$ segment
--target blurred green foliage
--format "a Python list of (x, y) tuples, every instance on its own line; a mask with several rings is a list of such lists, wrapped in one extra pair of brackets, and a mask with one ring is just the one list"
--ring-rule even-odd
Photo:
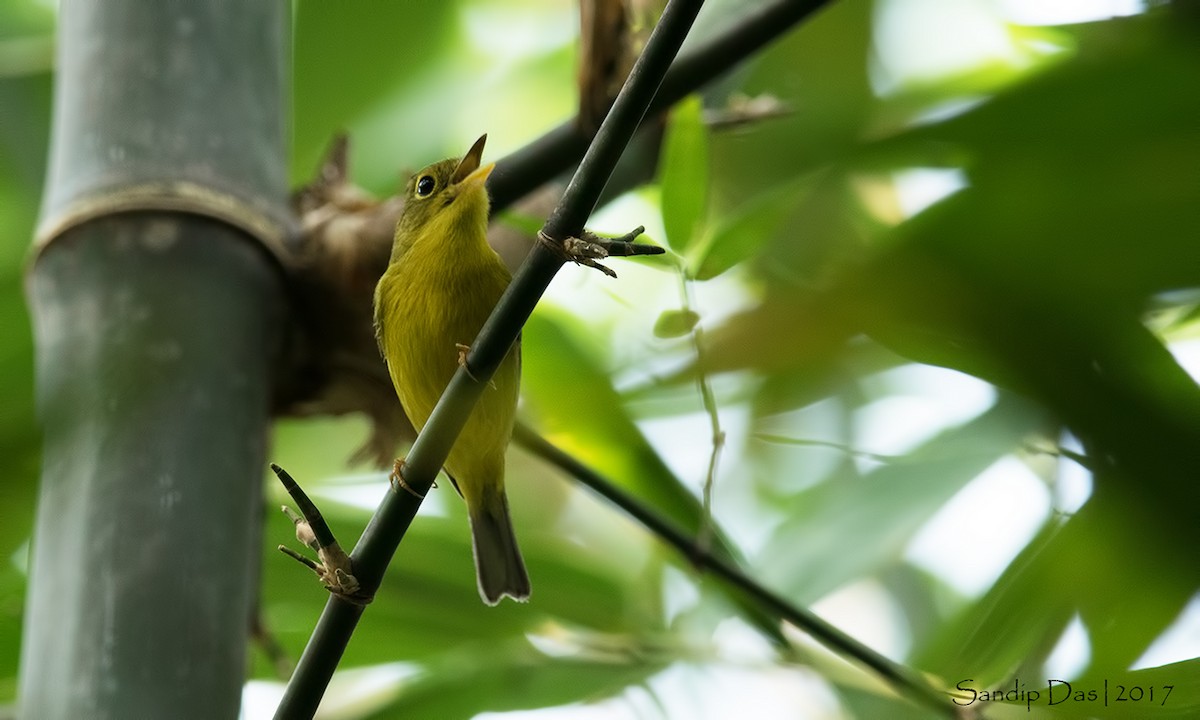
[(0, 524), (9, 529), (0, 540), (0, 697), (10, 698), (15, 694), (21, 619), (25, 591), (24, 566), (33, 519), (40, 439), (33, 421), (33, 339), (22, 290), (23, 263), (37, 212), (49, 137), (53, 12), (34, 3), (13, 2), (0, 4), (0, 47), (8, 51), (2, 54), (14, 72), (0, 66), (0, 238), (0, 328), (0, 462)]
[[(699, 489), (710, 440), (694, 378), (702, 371), (714, 382), (728, 441), (714, 500), (719, 542), (761, 581), (805, 606), (851, 588), (882, 587), (899, 641), (886, 651), (950, 687), (968, 677), (977, 689), (1045, 682), (1063, 632), (1078, 618), (1088, 635), (1074, 683), (1176, 686), (1166, 706), (987, 706), (998, 717), (1191, 717), (1200, 712), (1200, 677), (1195, 660), (1129, 671), (1197, 593), (1200, 393), (1164, 343), (1195, 336), (1200, 283), (1200, 28), (1181, 2), (1137, 16), (1055, 28), (1001, 27), (1019, 53), (931, 78), (883, 81), (877, 45), (883, 9), (904, 12), (905, 2), (844, 0), (669, 114), (656, 184), (662, 218), (630, 218), (660, 228), (681, 263), (649, 271), (618, 260), (616, 283), (564, 270), (579, 299), (540, 309), (526, 329), (523, 414), (546, 435), (684, 528), (702, 523)], [(480, 712), (596, 701), (641, 688), (655, 695), (660, 670), (683, 663), (699, 674), (771, 664), (799, 684), (806, 663), (825, 676), (848, 717), (920, 717), (869, 679), (804, 646), (763, 646), (746, 661), (720, 639), (743, 609), (654, 539), (517, 448), (510, 457), (513, 510), (535, 587), (531, 604), (484, 608), (476, 597), (462, 503), (443, 488), (411, 530), (346, 655), (344, 668), (405, 661), (420, 669), (355, 717), (470, 717)], [(342, 4), (297, 0), (294, 24), (293, 179), (307, 178), (333, 132), (351, 131), (355, 178), (381, 194), (398, 185), (404, 170), (445, 155), (486, 129), (498, 150), (517, 148), (569, 115), (573, 106), (573, 23), (569, 4), (548, 1)], [(20, 287), (48, 143), (53, 15), (39, 3), (9, 1), (0, 9), (0, 301), (0, 444), (3, 448), (0, 565), (0, 699), (15, 693), (25, 551), (34, 503), (38, 451), (32, 401), (32, 341)], [(1037, 530), (985, 590), (972, 594), (954, 585), (955, 567), (922, 567), (908, 553), (915, 537), (983, 472), (1014, 457), (1043, 485)], [(385, 487), (381, 474), (346, 475), (341, 461), (363, 437), (361, 421), (281, 422), (272, 456), (323, 500), (335, 532), (350, 545)], [(920, 393), (882, 378), (918, 362), (986, 380), (996, 399), (967, 419), (947, 421), (893, 455), (874, 454), (865, 423), (873, 408)], [(289, 655), (297, 657), (326, 598), (308, 573), (273, 550), (292, 527), (271, 511), (264, 532), (262, 607), (267, 626)], [(1082, 443), (1095, 491), (1080, 509), (1057, 494), (1065, 466), (1029, 448), (1056, 448), (1068, 432)], [(916, 167), (956, 172), (964, 187), (914, 215), (903, 204), (904, 174)], [(707, 114), (766, 92), (789, 109), (783, 116), (710, 127)], [(687, 699), (658, 697), (662, 716), (689, 715)], [(504, 38), (525, 25), (538, 39), (519, 53)], [(689, 336), (698, 323), (707, 338), (704, 362), (695, 362)], [(696, 306), (681, 306), (677, 271), (686, 274)], [(271, 663), (255, 650), (253, 676), (273, 678)], [(872, 641), (866, 615), (843, 627)], [(284, 500), (268, 482), (269, 508)]]

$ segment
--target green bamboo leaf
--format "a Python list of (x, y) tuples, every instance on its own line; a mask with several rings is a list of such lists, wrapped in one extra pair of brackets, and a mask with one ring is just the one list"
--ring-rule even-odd
[(1050, 718), (1081, 718), (1102, 717), (1108, 720), (1142, 720), (1146, 718), (1169, 720), (1181, 720), (1200, 717), (1200, 657), (1160, 666), (1131, 671), (1098, 675), (1088, 674), (1078, 679), (1054, 683), (1052, 696), (1049, 678), (1043, 682), (1039, 699), (1033, 706), (1051, 709), (1044, 716)]
[(703, 233), (707, 208), (709, 165), (708, 132), (703, 120), (701, 101), (696, 95), (677, 105), (673, 110), (663, 146), (659, 169), (662, 214), (668, 242), (677, 252), (684, 253)]
[[(1200, 97), (1174, 90), (1200, 83), (1200, 64), (1191, 45), (1172, 34), (1156, 32), (1113, 53), (1097, 53), (1103, 43), (1091, 46), (1088, 61), (1063, 63), (958, 116), (879, 142), (875, 150), (901, 154), (934, 146), (942, 156), (970, 157), (967, 174), (972, 190), (955, 199), (955, 207), (917, 230), (922, 242), (967, 259), (1001, 281), (1022, 283), (1022, 287), (1049, 288), (1087, 303), (1093, 299), (1141, 302), (1145, 295), (1194, 284), (1200, 249), (1192, 232), (1200, 190), (1194, 170), (1200, 160), (1200, 146), (1192, 119), (1200, 112)], [(1110, 106), (1112, 86), (1130, 89), (1119, 104)], [(1153, 28), (1141, 21), (1126, 28), (1132, 38)]]
[(414, 682), (402, 688), (394, 704), (372, 718), (376, 720), (418, 718), (469, 719), (482, 713), (541, 708), (612, 696), (629, 686), (645, 680), (666, 667), (666, 659), (640, 651), (635, 638), (625, 638), (627, 650), (620, 649), (621, 637), (608, 640), (615, 644), (603, 658), (585, 648), (576, 657), (551, 657), (537, 651), (526, 642), (481, 645), (445, 654)]
[[(523, 351), (523, 409), (534, 420), (531, 424), (549, 440), (631, 492), (657, 512), (690, 533), (697, 533), (704, 520), (702, 503), (667, 466), (627, 412), (607, 373), (597, 364), (596, 352), (577, 340), (566, 330), (566, 320), (556, 320), (549, 311), (539, 309), (525, 325)], [(768, 617), (755, 607), (739, 600), (742, 611), (767, 636), (782, 643), (777, 620)], [(712, 552), (739, 565), (744, 562), (737, 550), (729, 543), (718, 526), (713, 528)]]
[(533, 425), (548, 438), (637, 495), (679, 525), (694, 533), (701, 525), (701, 507), (699, 501), (668, 468), (628, 414), (593, 350), (576, 340), (567, 330), (567, 321), (539, 308), (524, 328), (522, 388), (525, 410), (533, 420)]
[(776, 188), (771, 188), (746, 202), (725, 217), (715, 229), (705, 235), (700, 243), (693, 245), (689, 253), (691, 273), (697, 280), (706, 280), (721, 274), (740, 262), (752, 257), (779, 229), (782, 223), (813, 186), (812, 176), (808, 176)]
[(1004, 680), (1023, 662), (1037, 667), (1066, 627), (1072, 615), (1060, 594), (1046, 591), (1054, 582), (1053, 564), (1057, 561), (1062, 527), (1061, 522), (1049, 522), (1017, 556), (994, 584), (982, 597), (941, 627), (928, 641), (913, 654), (912, 664), (944, 679), (951, 688), (961, 680), (970, 679), (980, 687), (992, 687)]
[[(761, 576), (799, 602), (810, 602), (862, 575), (873, 573), (895, 561), (907, 543), (935, 513), (963, 487), (1044, 424), (1044, 416), (1035, 406), (1015, 396), (1003, 395), (991, 409), (963, 425), (946, 430), (905, 456), (902, 462), (889, 463), (851, 482), (832, 478), (791, 498), (787, 518), (755, 562)], [(829, 547), (840, 548), (835, 557), (827, 553)]]
[(1102, 495), (1094, 497), (1067, 521), (1053, 520), (1018, 556), (987, 593), (941, 629), (916, 655), (915, 665), (949, 679), (969, 677), (987, 685), (1039, 668), (1056, 644), (1070, 619), (1078, 614), (1090, 638), (1089, 677), (1122, 674), (1175, 619), (1194, 593), (1194, 584), (1187, 574), (1161, 571), (1171, 563), (1155, 564), (1156, 546), (1146, 531), (1121, 526), (1130, 504)]
[(684, 336), (691, 332), (699, 320), (698, 314), (693, 311), (682, 309), (666, 310), (657, 318), (653, 331), (656, 337), (666, 339)]
[(1168, 720), (1189, 720), (1200, 715), (1200, 660), (1195, 658), (1161, 666), (1136, 670), (1087, 675), (1071, 679), (1044, 677), (1020, 677), (986, 685), (980, 681), (960, 682), (962, 689), (955, 692), (956, 702), (966, 711), (985, 710), (987, 717), (999, 720), (1050, 720), (1078, 718), (1103, 718), (1107, 720), (1144, 720), (1148, 718)]

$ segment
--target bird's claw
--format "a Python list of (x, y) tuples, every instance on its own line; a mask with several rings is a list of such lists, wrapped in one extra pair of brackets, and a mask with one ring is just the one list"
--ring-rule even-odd
[(644, 232), (644, 227), (640, 226), (626, 234), (616, 238), (603, 238), (586, 229), (582, 232), (580, 237), (568, 237), (560, 244), (556, 243), (539, 230), (538, 236), (540, 241), (558, 251), (566, 260), (598, 270), (613, 278), (618, 277), (614, 271), (598, 262), (609, 257), (657, 254), (664, 252), (662, 248), (647, 244), (639, 244), (632, 242)]
[(402, 458), (397, 458), (394, 462), (393, 470), (389, 476), (389, 482), (392, 490), (398, 493), (402, 489), (415, 497), (419, 499), (424, 499), (425, 495), (417, 492), (403, 479), (403, 466), (404, 462)]
[(589, 231), (584, 230), (581, 238), (570, 237), (563, 241), (563, 249), (567, 256), (572, 262), (599, 270), (610, 277), (617, 278), (617, 273), (596, 261), (609, 257), (607, 249), (599, 242), (599, 238)]
[[(471, 348), (467, 345), (459, 343), (455, 343), (458, 353), (458, 365), (463, 368), (472, 381), (478, 382), (478, 378), (472, 373), (467, 362), (467, 356)], [(495, 389), (496, 387), (494, 380), (488, 383), (491, 388)]]

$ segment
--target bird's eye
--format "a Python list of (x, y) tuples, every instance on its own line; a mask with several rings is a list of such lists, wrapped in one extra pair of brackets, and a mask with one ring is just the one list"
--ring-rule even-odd
[(435, 190), (436, 182), (432, 176), (428, 175), (424, 175), (419, 178), (416, 184), (416, 193), (418, 197), (427, 197)]

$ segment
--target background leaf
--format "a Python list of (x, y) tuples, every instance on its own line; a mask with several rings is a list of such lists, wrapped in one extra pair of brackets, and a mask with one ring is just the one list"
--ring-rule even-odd
[(659, 175), (662, 191), (661, 200), (663, 219), (667, 240), (676, 252), (683, 254), (704, 234), (707, 204), (709, 167), (708, 132), (703, 120), (700, 97), (692, 96), (672, 109), (660, 159)]

